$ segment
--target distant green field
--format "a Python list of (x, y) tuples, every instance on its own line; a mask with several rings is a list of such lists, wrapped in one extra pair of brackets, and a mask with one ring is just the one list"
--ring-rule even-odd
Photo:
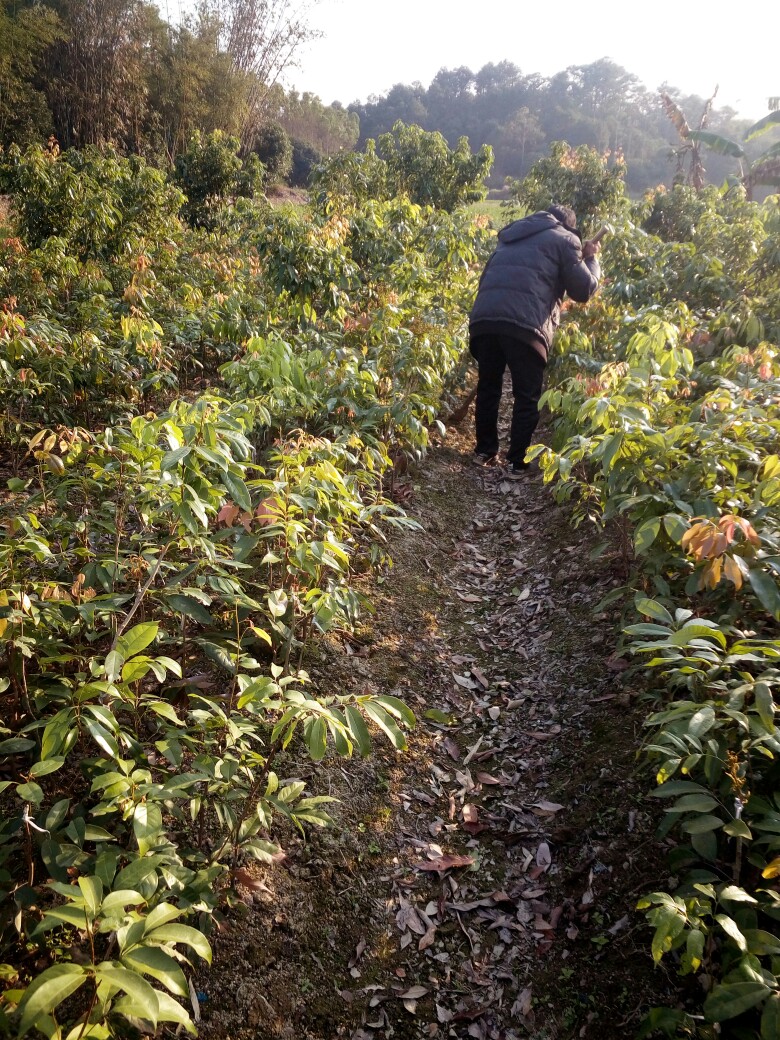
[[(467, 207), (466, 211), (475, 215), (484, 215), (488, 216), (495, 227), (499, 228), (508, 223), (510, 219), (509, 212), (502, 208), (502, 201), (498, 199), (486, 199), (479, 202), (474, 203)], [(514, 213), (515, 216), (520, 214)]]

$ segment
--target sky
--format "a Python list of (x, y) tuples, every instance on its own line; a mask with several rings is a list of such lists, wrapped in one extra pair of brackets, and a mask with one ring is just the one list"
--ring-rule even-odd
[(747, 118), (758, 119), (767, 113), (767, 97), (780, 95), (780, 62), (776, 59), (780, 9), (777, 0), (753, 0), (739, 4), (710, 0), (590, 0), (558, 0), (554, 3), (495, 0), (491, 3), (457, 0), (310, 0), (309, 23), (325, 35), (305, 45), (297, 56), (299, 67), (286, 72), (284, 85), (317, 94), (324, 103), (364, 101), (372, 94), (384, 94), (393, 84), (420, 81), (426, 88), (440, 68), (466, 66), (475, 72), (487, 63), (509, 60), (525, 74), (553, 75), (571, 65), (589, 64), (606, 56), (636, 76), (651, 91), (665, 82), (687, 93), (706, 97), (719, 85), (717, 107), (730, 106)]

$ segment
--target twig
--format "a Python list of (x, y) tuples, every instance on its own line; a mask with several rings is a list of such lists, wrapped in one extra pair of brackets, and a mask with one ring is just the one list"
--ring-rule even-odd
[(129, 612), (122, 623), (118, 628), (111, 647), (111, 651), (115, 650), (119, 639), (127, 627), (137, 611), (146, 593), (154, 581), (159, 571), (162, 562), (166, 554), (172, 543), (169, 542), (162, 550), (157, 559), (156, 563), (143, 586), (138, 591), (134, 602)]
[(472, 939), (468, 931), (462, 922), (460, 914), (455, 910), (455, 915), (457, 919), (459, 927), (468, 940), (472, 955), (474, 952), (474, 944)]

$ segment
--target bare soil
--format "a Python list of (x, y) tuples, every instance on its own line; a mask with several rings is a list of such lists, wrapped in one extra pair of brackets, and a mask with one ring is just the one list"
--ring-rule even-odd
[(283, 184), (271, 186), (267, 193), (267, 198), (272, 205), (292, 204), (297, 205), (304, 205), (308, 204), (309, 198), (308, 193), (304, 189), (291, 187)]
[(631, 1037), (648, 1007), (675, 1001), (671, 982), (650, 962), (648, 929), (633, 908), (639, 895), (665, 883), (666, 874), (646, 793), (652, 784), (635, 765), (645, 711), (631, 675), (614, 653), (618, 616), (597, 606), (607, 591), (624, 580), (611, 551), (597, 552), (602, 534), (572, 527), (536, 473), (518, 484), (470, 465), (471, 438), (455, 429), (408, 482), (407, 510), (423, 527), (393, 540), (394, 568), (370, 590), (377, 612), (354, 637), (328, 639), (308, 664), (315, 686), (324, 690), (370, 689), (403, 697), (419, 718), (407, 752), (397, 753), (377, 740), (375, 753), (365, 761), (330, 758), (316, 769), (296, 752), (284, 764), (290, 776), (307, 778), (314, 793), (335, 795), (334, 827), (307, 835), (281, 834), (288, 860), (276, 869), (251, 868), (258, 880), (214, 937), (215, 965), (197, 978), (201, 1036), (209, 1040), (333, 1040), (410, 1040), (422, 1037), (556, 1040)]

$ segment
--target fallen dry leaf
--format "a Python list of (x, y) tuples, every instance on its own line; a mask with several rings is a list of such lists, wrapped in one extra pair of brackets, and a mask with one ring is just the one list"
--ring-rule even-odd
[(407, 929), (417, 934), (422, 935), (426, 932), (426, 927), (422, 921), (416, 908), (406, 900), (403, 900), (400, 908), (396, 915), (396, 923), (399, 930), (405, 932)]
[(622, 658), (613, 655), (605, 661), (605, 665), (608, 670), (614, 672), (621, 672), (626, 670), (629, 666), (629, 662)]
[(450, 737), (445, 737), (442, 743), (442, 745), (447, 753), (453, 760), (457, 761), (460, 759), (461, 755), (460, 749), (455, 741)]
[(549, 845), (545, 842), (541, 842), (536, 853), (536, 860), (537, 866), (547, 869), (551, 865), (552, 861), (551, 853)]
[(443, 873), (450, 869), (473, 865), (474, 861), (473, 857), (464, 855), (446, 855), (442, 857), (428, 862), (423, 861), (418, 863), (412, 864), (412, 868), (422, 871), (434, 871), (439, 873)]
[(486, 689), (489, 687), (489, 683), (486, 677), (482, 671), (476, 666), (472, 666), (470, 670), (473, 677)]
[(416, 985), (404, 992), (399, 994), (399, 998), (403, 1000), (416, 1000), (427, 995), (429, 991), (426, 987), (420, 985)]
[(532, 808), (537, 808), (542, 810), (546, 813), (556, 813), (563, 809), (564, 805), (543, 800), (532, 804)]
[(521, 1017), (526, 1019), (532, 1016), (532, 987), (527, 987), (521, 991), (513, 1005), (511, 1011), (512, 1017)]
[(245, 887), (253, 891), (266, 893), (271, 891), (265, 883), (261, 879), (254, 876), (245, 868), (240, 868), (235, 871), (234, 876), (235, 880)]
[(421, 952), (430, 947), (435, 942), (436, 932), (437, 931), (436, 926), (432, 924), (427, 930), (420, 940), (417, 950)]
[(465, 823), (470, 824), (476, 824), (479, 820), (479, 811), (477, 806), (471, 803), (466, 803), (463, 808), (463, 818)]
[(367, 944), (365, 940), (361, 939), (358, 943), (354, 954), (348, 965), (348, 968), (353, 968), (360, 960), (366, 948)]

